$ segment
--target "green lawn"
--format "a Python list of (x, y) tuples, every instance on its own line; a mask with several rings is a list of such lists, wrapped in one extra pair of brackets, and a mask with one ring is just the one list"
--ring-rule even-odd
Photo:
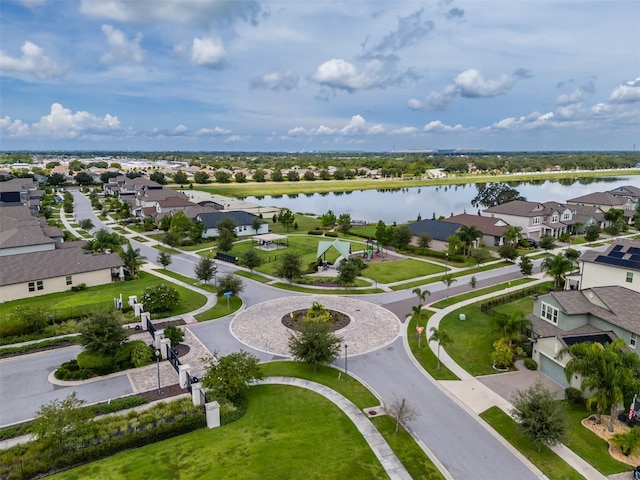
[(338, 376), (342, 371), (332, 367), (326, 366), (319, 366), (314, 374), (312, 366), (300, 362), (286, 361), (277, 361), (260, 364), (265, 376), (280, 376), (300, 378), (322, 384), (338, 392), (348, 399), (358, 407), (362, 409), (379, 405), (380, 401), (366, 387), (356, 380), (345, 381), (343, 376), (340, 380)]
[(272, 280), (271, 279), (260, 274), (253, 272), (247, 272), (243, 270), (237, 270), (234, 274), (247, 278), (251, 279), (260, 283), (266, 283)]
[(320, 395), (304, 389), (280, 385), (253, 386), (249, 393), (249, 407), (245, 417), (226, 426), (210, 430), (205, 428), (176, 438), (119, 454), (57, 475), (52, 478), (72, 480), (90, 478), (131, 480), (152, 478), (159, 479), (192, 478), (197, 479), (269, 479), (280, 480), (286, 478), (317, 479), (336, 478), (368, 480), (374, 478), (388, 478), (379, 462), (356, 428), (339, 408)]
[(374, 294), (385, 292), (381, 289), (373, 288), (357, 290), (352, 289), (332, 288), (334, 289), (322, 288), (313, 288), (279, 282), (272, 284), (273, 287), (296, 292), (313, 294), (344, 295)]
[(320, 228), (321, 224), (319, 219), (298, 213), (294, 213), (295, 221), (298, 225), (298, 229), (296, 230), (292, 228), (287, 232), (286, 228), (279, 223), (280, 222), (273, 223), (271, 218), (265, 216), (264, 220), (267, 222), (272, 233), (279, 234), (284, 234), (303, 233)]
[[(472, 275), (481, 272), (513, 265), (513, 262), (501, 261), (499, 262), (468, 269), (450, 274), (452, 278), (457, 278), (463, 276)], [(391, 287), (393, 291), (408, 289), (440, 282), (442, 281), (443, 277), (432, 278), (434, 279), (422, 280), (418, 280), (397, 285)]]
[(409, 279), (438, 273), (446, 271), (445, 267), (422, 261), (411, 259), (403, 259), (388, 262), (376, 263), (370, 263), (366, 269), (362, 272), (362, 276), (369, 278), (380, 283), (391, 283)]
[[(460, 308), (448, 314), (442, 319), (440, 326), (446, 330), (455, 341), (447, 347), (447, 351), (453, 360), (473, 376), (492, 374), (498, 373), (492, 368), (490, 356), (493, 350), (493, 342), (499, 339), (500, 335), (492, 331), (491, 317), (480, 310), (480, 303), (474, 303)], [(508, 315), (515, 311), (522, 311), (527, 315), (532, 311), (533, 301), (529, 296), (515, 301), (496, 307), (496, 311)], [(465, 321), (458, 320), (461, 313), (467, 317)]]
[[(166, 281), (148, 273), (140, 272), (139, 278), (135, 280), (92, 287), (80, 292), (62, 292), (17, 300), (0, 304), (0, 318), (8, 318), (7, 313), (11, 312), (15, 307), (26, 306), (44, 309), (47, 312), (63, 311), (68, 312), (77, 312), (80, 316), (98, 307), (103, 307), (113, 306), (113, 299), (122, 294), (124, 304), (128, 301), (128, 296), (135, 295), (140, 296), (145, 288), (162, 283), (167, 283)], [(191, 290), (172, 284), (178, 291), (180, 295), (180, 301), (171, 312), (163, 316), (179, 315), (202, 307), (206, 302), (206, 297)], [(163, 317), (154, 315), (154, 319)]]
[(608, 452), (608, 443), (597, 435), (592, 432), (581, 424), (582, 420), (591, 414), (584, 405), (574, 405), (567, 402), (567, 411), (569, 419), (569, 425), (567, 438), (564, 443), (571, 449), (604, 475), (610, 475), (621, 472), (630, 471), (630, 467), (614, 459)]
[(227, 299), (225, 298), (219, 299), (216, 305), (210, 309), (194, 316), (200, 322), (220, 318), (233, 313), (241, 308), (243, 303), (240, 298), (235, 296), (229, 299), (229, 305), (227, 305)]
[(572, 468), (554, 452), (544, 445), (539, 453), (534, 443), (522, 433), (516, 422), (497, 407), (492, 407), (479, 415), (487, 422), (503, 437), (509, 442), (544, 473), (551, 480), (585, 480), (582, 476)]
[(396, 421), (387, 415), (371, 418), (372, 422), (383, 436), (396, 455), (407, 470), (413, 480), (444, 480), (444, 477), (418, 445), (413, 438), (401, 425), (397, 434), (395, 432)]
[[(407, 339), (413, 355), (423, 368), (436, 380), (459, 380), (459, 378), (444, 365), (441, 364), (439, 370), (437, 367), (437, 357), (429, 347), (427, 340), (431, 333), (423, 330), (420, 340), (420, 347), (418, 350), (418, 334), (416, 330), (418, 322), (413, 316), (409, 323), (408, 328)], [(427, 310), (423, 310), (423, 316), (419, 324), (423, 327), (434, 312)]]
[(214, 285), (207, 283), (208, 284), (203, 284), (198, 280), (194, 278), (185, 276), (167, 269), (155, 269), (153, 270), (170, 277), (209, 292), (212, 293), (218, 292)]
[(428, 306), (432, 308), (442, 309), (465, 300), (500, 291), (513, 286), (513, 287), (533, 281), (535, 279), (529, 278), (520, 278), (522, 279), (517, 279), (511, 282), (507, 282), (480, 289), (475, 289), (460, 295), (453, 296), (447, 299), (443, 299)]

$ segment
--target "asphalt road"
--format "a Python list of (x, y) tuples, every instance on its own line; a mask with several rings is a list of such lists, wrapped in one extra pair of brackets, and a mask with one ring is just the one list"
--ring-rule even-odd
[[(455, 479), (507, 480), (514, 479), (534, 480), (538, 477), (501, 443), (469, 412), (457, 403), (414, 365), (403, 346), (401, 338), (381, 350), (349, 358), (349, 370), (373, 388), (386, 403), (398, 398), (405, 398), (423, 414), (409, 424), (414, 433), (433, 451)], [(63, 398), (75, 389), (80, 397), (91, 403), (129, 393), (129, 383), (124, 376), (76, 387), (55, 387), (46, 381), (47, 375), (64, 361), (75, 357), (79, 350), (78, 346), (0, 362), (0, 424), (6, 424), (32, 417), (39, 407), (54, 398)], [(191, 330), (209, 349), (223, 355), (242, 349), (252, 351), (262, 360), (272, 360), (271, 356), (247, 347), (234, 339), (229, 330), (230, 316), (216, 321), (190, 326)], [(358, 297), (384, 306), (397, 315), (402, 322), (417, 300), (410, 290)], [(269, 299), (293, 295), (246, 279), (243, 297), (247, 306), (256, 305)], [(479, 287), (521, 277), (518, 267), (509, 268), (475, 274)], [(169, 269), (191, 277), (198, 258), (186, 254), (175, 254)], [(74, 192), (76, 219), (91, 218), (99, 229), (102, 224), (92, 212), (88, 199)], [(144, 243), (132, 242), (150, 262), (156, 260), (158, 251)], [(431, 301), (447, 297), (446, 288), (442, 283), (429, 286)], [(469, 289), (468, 282), (469, 277), (461, 277), (449, 290), (449, 296)], [(234, 267), (218, 262), (219, 274), (233, 271)], [(343, 367), (343, 359), (337, 359), (337, 366)]]

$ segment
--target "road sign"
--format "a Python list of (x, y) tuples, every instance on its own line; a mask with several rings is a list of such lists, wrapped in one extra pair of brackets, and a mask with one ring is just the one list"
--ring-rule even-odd
[(416, 331), (417, 329), (418, 334), (420, 334), (424, 331), (424, 327), (422, 326), (416, 326)]
[(226, 291), (228, 292), (224, 292), (223, 295), (226, 297), (231, 297), (233, 293), (232, 291)]

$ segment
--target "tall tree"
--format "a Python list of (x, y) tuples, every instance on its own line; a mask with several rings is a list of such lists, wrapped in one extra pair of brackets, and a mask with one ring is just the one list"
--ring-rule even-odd
[(450, 336), (445, 330), (441, 328), (431, 327), (430, 331), (431, 333), (428, 339), (429, 342), (437, 342), (437, 370), (441, 369), (440, 368), (440, 347), (446, 348), (447, 345), (453, 343), (453, 339)]
[(285, 252), (281, 257), (276, 269), (276, 273), (279, 277), (284, 278), (291, 283), (293, 280), (302, 276), (301, 257), (295, 252), (291, 251), (289, 252)]
[(325, 322), (316, 322), (303, 320), (299, 325), (297, 332), (292, 332), (289, 336), (288, 344), (290, 353), (295, 360), (312, 365), (315, 374), (317, 365), (327, 365), (333, 362), (339, 355), (342, 338), (338, 337), (332, 330), (330, 325)]
[(597, 408), (596, 413), (596, 423), (601, 423), (601, 413), (610, 406), (610, 420), (609, 431), (614, 432), (614, 423), (617, 416), (617, 406), (624, 400), (625, 396), (630, 395), (640, 387), (640, 357), (627, 349), (625, 339), (619, 338), (614, 341), (605, 345), (595, 342), (582, 342), (566, 347), (559, 352), (558, 357), (562, 358), (568, 354), (572, 357), (565, 367), (565, 373), (568, 381), (572, 378), (574, 374), (580, 374), (582, 378), (581, 391), (590, 393), (586, 400), (588, 409), (595, 403)]
[(195, 274), (197, 279), (207, 284), (214, 276), (216, 274), (217, 268), (215, 261), (209, 256), (203, 256), (196, 265), (194, 269)]
[(193, 227), (193, 222), (191, 218), (187, 217), (183, 211), (178, 211), (171, 214), (170, 226), (169, 231), (176, 234), (180, 239), (182, 239), (190, 235), (190, 233)]
[(393, 245), (398, 249), (404, 249), (408, 246), (411, 241), (412, 235), (410, 230), (407, 225), (398, 225), (395, 229), (393, 235)]
[(471, 249), (475, 242), (482, 237), (482, 234), (478, 228), (474, 226), (470, 226), (462, 225), (458, 233), (458, 236), (464, 245), (465, 251), (465, 255), (469, 256), (471, 252)]
[(477, 184), (478, 194), (471, 200), (471, 204), (475, 207), (479, 207), (482, 206), (487, 208), (499, 205), (516, 200), (526, 200), (517, 190), (504, 183), (497, 183), (481, 184)]
[(335, 214), (332, 210), (328, 210), (325, 214), (321, 215), (320, 219), (322, 227), (331, 227), (336, 224), (337, 218)]
[(564, 254), (560, 253), (557, 255), (545, 258), (541, 265), (541, 270), (554, 278), (555, 286), (556, 288), (560, 288), (563, 286), (566, 273), (571, 271), (575, 268), (572, 261), (568, 259)]
[(122, 325), (121, 317), (119, 312), (113, 311), (98, 310), (89, 315), (86, 319), (81, 322), (79, 328), (79, 343), (88, 351), (95, 354), (105, 356), (114, 356), (126, 341), (128, 336)]
[(344, 213), (339, 216), (337, 221), (338, 227), (338, 231), (339, 231), (344, 234), (348, 234), (351, 228), (351, 218), (350, 214), (346, 213)]
[(140, 249), (134, 249), (129, 242), (127, 249), (121, 255), (122, 261), (123, 259), (125, 269), (129, 274), (130, 278), (133, 279), (137, 278), (139, 267), (143, 264), (144, 258), (140, 253)]
[(253, 272), (254, 269), (262, 264), (262, 258), (253, 248), (244, 252), (241, 256), (241, 262), (244, 266), (248, 268)]
[(278, 220), (285, 228), (287, 232), (288, 232), (295, 222), (295, 215), (288, 209), (284, 209), (280, 211), (278, 216)]
[(561, 442), (565, 437), (567, 428), (567, 419), (564, 404), (555, 400), (550, 392), (542, 383), (538, 382), (528, 389), (517, 392), (513, 400), (514, 409), (512, 413), (523, 432), (535, 442), (539, 452), (543, 445), (555, 445)]
[(184, 171), (180, 170), (173, 175), (173, 182), (181, 186), (182, 186), (188, 183), (188, 179), (187, 175)]

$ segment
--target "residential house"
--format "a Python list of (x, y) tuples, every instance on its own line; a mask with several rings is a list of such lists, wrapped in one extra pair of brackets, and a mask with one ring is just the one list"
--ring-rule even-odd
[(481, 215), (487, 217), (497, 218), (502, 220), (509, 225), (517, 227), (521, 227), (523, 236), (537, 240), (544, 235), (550, 235), (556, 237), (567, 232), (572, 218), (572, 211), (567, 205), (557, 202), (548, 202), (542, 203), (519, 200), (517, 200), (498, 205), (481, 211)]
[(448, 222), (439, 220), (425, 219), (408, 225), (412, 235), (411, 243), (418, 246), (418, 236), (423, 233), (429, 234), (432, 238), (431, 249), (441, 251), (448, 249), (448, 238), (456, 234), (462, 225), (458, 223)]
[(588, 288), (581, 290), (568, 290), (553, 292), (534, 298), (533, 314), (528, 317), (531, 321), (533, 344), (532, 356), (538, 363), (541, 372), (564, 387), (571, 386), (579, 388), (581, 379), (577, 376), (567, 381), (564, 370), (571, 357), (565, 354), (561, 359), (558, 355), (561, 349), (576, 343), (588, 341), (602, 343), (608, 343), (618, 338), (624, 338), (629, 348), (636, 351), (640, 334), (640, 293), (618, 285)]
[(566, 276), (565, 288), (581, 290), (595, 287), (608, 286), (621, 286), (640, 293), (640, 242), (631, 240), (618, 240), (607, 248), (603, 253), (593, 250), (586, 251), (578, 258), (579, 272)]
[(637, 204), (640, 199), (640, 188), (632, 185), (625, 186), (621, 186), (607, 192), (612, 194), (612, 195), (624, 197), (631, 200)]
[(454, 215), (441, 221), (458, 224), (470, 227), (474, 225), (482, 234), (482, 241), (485, 245), (492, 246), (500, 246), (504, 244), (504, 235), (509, 226), (505, 221), (499, 218), (474, 215), (463, 213), (464, 214)]
[[(265, 234), (269, 232), (268, 223), (264, 221), (257, 216), (247, 212), (241, 211), (223, 211), (212, 213), (201, 213), (196, 216), (196, 220), (200, 220), (204, 223), (206, 230), (203, 237), (207, 238), (212, 237), (216, 238), (219, 234), (217, 226), (222, 220), (229, 218), (236, 224), (235, 231), (239, 237), (257, 234)], [(256, 218), (261, 221), (261, 227), (256, 231), (253, 227), (253, 223)]]
[(0, 257), (41, 251), (54, 250), (57, 244), (63, 242), (64, 234), (59, 228), (42, 225), (39, 218), (35, 217), (28, 207), (21, 205), (0, 207)]
[(604, 219), (604, 213), (598, 206), (580, 205), (566, 205), (572, 210), (572, 219), (566, 222), (569, 225), (570, 233), (575, 234), (583, 234), (588, 226), (596, 225), (603, 229), (611, 223)]
[(613, 208), (623, 210), (627, 222), (630, 223), (635, 214), (636, 202), (624, 195), (620, 195), (607, 192), (596, 192), (567, 200), (568, 205), (581, 205), (594, 206), (599, 208), (605, 213)]

